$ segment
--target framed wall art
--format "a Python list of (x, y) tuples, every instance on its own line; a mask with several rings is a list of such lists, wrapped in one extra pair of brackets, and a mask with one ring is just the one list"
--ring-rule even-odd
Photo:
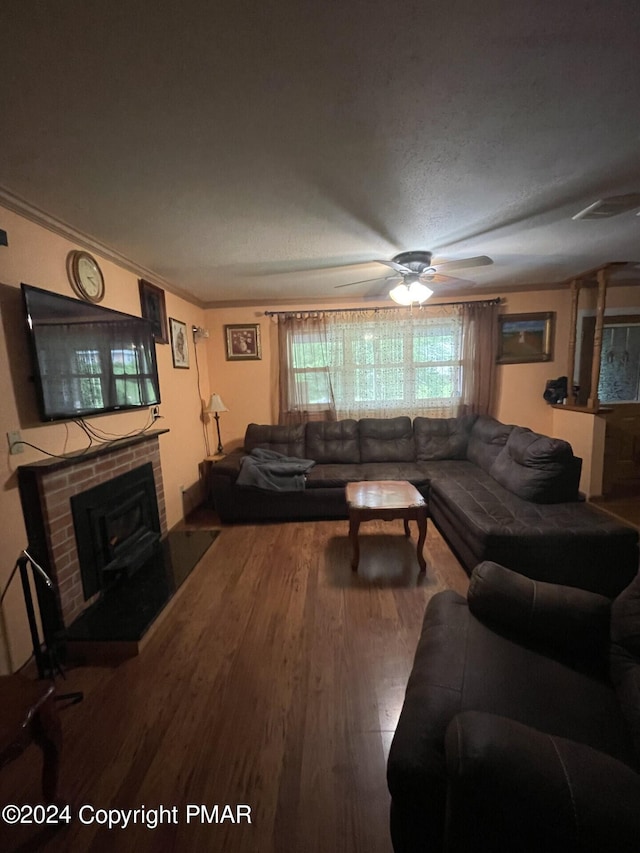
[(167, 320), (164, 291), (160, 288), (140, 278), (139, 283), (139, 288), (142, 317), (151, 321), (155, 343), (167, 344), (169, 342), (167, 328)]
[(233, 324), (224, 326), (226, 346), (226, 360), (261, 360), (260, 328), (259, 324)]
[(504, 315), (498, 316), (499, 326), (499, 337), (497, 363), (502, 364), (511, 364), (533, 362), (544, 362), (551, 361), (553, 357), (553, 340), (554, 334), (555, 312), (535, 313)]
[(169, 321), (171, 336), (171, 345), (174, 368), (189, 368), (189, 355), (188, 344), (187, 325), (183, 322), (169, 317)]

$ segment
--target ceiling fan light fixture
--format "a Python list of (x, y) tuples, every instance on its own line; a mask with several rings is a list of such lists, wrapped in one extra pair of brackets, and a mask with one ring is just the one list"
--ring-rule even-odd
[(429, 298), (434, 292), (425, 285), (417, 281), (414, 281), (409, 285), (402, 283), (398, 285), (390, 291), (389, 296), (398, 304), (405, 306), (409, 306), (415, 303), (421, 304)]

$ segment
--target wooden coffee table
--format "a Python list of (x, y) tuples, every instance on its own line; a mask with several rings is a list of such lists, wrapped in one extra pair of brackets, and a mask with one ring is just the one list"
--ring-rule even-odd
[(351, 566), (353, 570), (357, 569), (359, 561), (359, 548), (358, 535), (360, 522), (379, 519), (385, 520), (403, 519), (405, 535), (410, 536), (408, 520), (416, 520), (418, 527), (417, 557), (421, 573), (426, 572), (426, 562), (423, 555), (423, 550), (427, 529), (428, 507), (425, 500), (415, 487), (406, 481), (365, 481), (346, 484), (346, 498), (349, 515), (349, 536), (352, 543), (353, 553)]

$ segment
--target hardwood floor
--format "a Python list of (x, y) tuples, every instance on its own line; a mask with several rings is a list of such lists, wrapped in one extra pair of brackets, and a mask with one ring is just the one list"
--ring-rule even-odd
[[(58, 681), (58, 691), (84, 690), (84, 702), (61, 710), (64, 736), (60, 793), (71, 805), (72, 823), (58, 827), (0, 825), (0, 849), (8, 851), (218, 851), (226, 853), (390, 853), (385, 762), (400, 710), (427, 599), (446, 586), (465, 593), (468, 578), (430, 523), (426, 545), (427, 577), (419, 576), (414, 541), (404, 539), (402, 521), (363, 524), (359, 573), (351, 572), (347, 521), (226, 527), (189, 578), (141, 655), (116, 667), (78, 667), (68, 672), (67, 682)], [(0, 804), (40, 802), (40, 754), (34, 746), (0, 772)], [(80, 822), (78, 809), (85, 804), (85, 821), (100, 809), (148, 809), (125, 829)], [(250, 806), (251, 823), (222, 820), (224, 804)], [(207, 824), (196, 815), (187, 823), (187, 807), (205, 805), (211, 812), (218, 803), (218, 823)], [(159, 806), (165, 806), (164, 822), (155, 829), (149, 827)], [(195, 523), (204, 527), (212, 520), (203, 515)]]
[(637, 494), (629, 496), (605, 498), (600, 497), (592, 499), (592, 503), (621, 520), (640, 528), (640, 490)]

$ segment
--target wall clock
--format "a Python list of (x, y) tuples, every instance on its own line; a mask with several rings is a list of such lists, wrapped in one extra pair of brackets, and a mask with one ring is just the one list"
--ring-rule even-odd
[(74, 290), (81, 298), (94, 303), (99, 303), (105, 296), (105, 286), (103, 274), (95, 258), (85, 251), (72, 251), (69, 255), (67, 264), (69, 279)]

